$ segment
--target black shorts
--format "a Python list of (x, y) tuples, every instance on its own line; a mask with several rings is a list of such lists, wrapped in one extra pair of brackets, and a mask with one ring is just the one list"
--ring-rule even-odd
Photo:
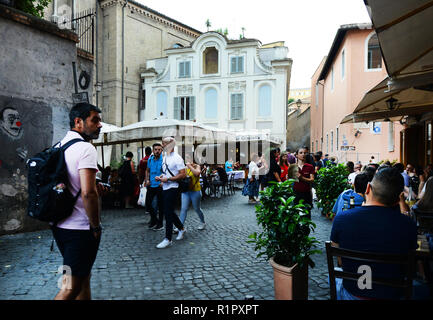
[(54, 238), (63, 257), (63, 265), (71, 267), (72, 276), (83, 277), (88, 277), (90, 274), (98, 251), (100, 240), (96, 239), (90, 230), (73, 230), (54, 227), (52, 229)]

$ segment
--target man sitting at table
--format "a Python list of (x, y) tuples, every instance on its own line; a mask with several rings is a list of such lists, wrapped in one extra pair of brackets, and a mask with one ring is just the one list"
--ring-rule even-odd
[[(417, 248), (417, 232), (415, 223), (408, 217), (400, 213), (398, 205), (400, 195), (403, 191), (404, 185), (403, 177), (396, 169), (387, 168), (377, 172), (372, 181), (367, 186), (365, 193), (366, 201), (363, 206), (341, 212), (334, 219), (330, 237), (334, 246), (352, 250), (390, 254), (404, 254)], [(360, 289), (356, 281), (336, 278), (338, 300), (385, 299), (399, 299), (404, 295), (401, 289), (381, 285), (373, 284), (371, 289)], [(373, 278), (400, 278), (404, 276), (398, 265), (383, 264), (375, 264), (370, 264)], [(359, 267), (362, 263), (342, 258), (342, 267), (344, 271), (357, 273)]]
[(214, 174), (217, 173), (219, 178), (216, 182), (215, 180), (214, 183), (216, 185), (224, 185), (228, 183), (228, 176), (225, 170), (223, 165), (221, 164), (222, 165), (218, 165), (215, 171), (213, 171)]

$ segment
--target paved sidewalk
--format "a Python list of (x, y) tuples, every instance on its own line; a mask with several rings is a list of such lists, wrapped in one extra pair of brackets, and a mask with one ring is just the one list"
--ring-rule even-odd
[[(202, 231), (197, 229), (199, 222), (197, 215), (191, 208), (188, 213), (186, 226), (187, 232), (184, 240), (176, 241), (173, 235), (173, 246), (163, 250), (154, 248), (164, 237), (164, 231), (147, 230), (148, 215), (144, 214), (144, 210), (135, 209), (123, 210), (104, 210), (102, 214), (104, 229), (99, 252), (92, 273), (92, 289), (93, 299), (172, 299), (176, 300), (227, 299), (244, 299), (246, 295), (252, 295), (256, 299), (274, 299), (272, 267), (263, 258), (257, 259), (252, 244), (246, 243), (249, 234), (259, 230), (255, 219), (254, 206), (247, 203), (247, 198), (240, 195), (239, 190), (235, 195), (202, 201), (202, 206), (207, 224), (207, 229)], [(57, 284), (59, 277), (57, 270), (62, 263), (62, 258), (56, 246), (54, 252), (49, 252), (52, 238), (50, 229), (44, 231), (4, 236), (0, 238), (0, 299), (52, 299), (58, 291)], [(321, 243), (322, 254), (314, 256), (316, 267), (309, 270), (309, 299), (329, 299), (326, 257), (324, 251), (324, 241), (329, 238), (331, 223), (314, 210), (313, 219), (317, 225), (315, 235)]]

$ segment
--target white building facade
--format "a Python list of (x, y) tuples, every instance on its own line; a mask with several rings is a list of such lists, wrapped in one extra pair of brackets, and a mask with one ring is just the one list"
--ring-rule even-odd
[(178, 47), (165, 50), (167, 57), (147, 60), (147, 68), (142, 74), (145, 105), (140, 115), (140, 121), (163, 118), (195, 121), (222, 129), (242, 131), (266, 131), (275, 139), (281, 141), (281, 146), (285, 148), (286, 140), (287, 104), (291, 72), (292, 60), (287, 58), (288, 48), (282, 45), (269, 48), (261, 48), (260, 40), (252, 39), (230, 40), (216, 32), (207, 32), (198, 37), (189, 47)]

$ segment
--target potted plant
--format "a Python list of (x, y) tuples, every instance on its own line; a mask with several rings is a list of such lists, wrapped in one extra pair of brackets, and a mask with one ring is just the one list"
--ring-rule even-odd
[(256, 257), (266, 255), (274, 270), (274, 279), (275, 299), (280, 300), (306, 300), (308, 296), (308, 266), (314, 267), (314, 263), (309, 256), (322, 251), (313, 249), (318, 242), (315, 238), (309, 236), (316, 226), (307, 216), (307, 212), (302, 199), (300, 204), (294, 204), (295, 195), (293, 189), (294, 180), (290, 179), (282, 183), (271, 183), (271, 186), (260, 192), (261, 197), (260, 204), (256, 206), (256, 216), (258, 224), (262, 227), (263, 231), (259, 235), (255, 232), (249, 236), (249, 243), (255, 243), (255, 250), (259, 252)]
[(342, 164), (334, 165), (329, 163), (326, 167), (321, 168), (318, 172), (314, 182), (315, 186), (316, 194), (318, 200), (317, 204), (318, 208), (320, 208), (323, 215), (332, 220), (334, 216), (332, 210), (337, 199), (340, 194), (344, 191), (351, 188), (351, 186), (347, 179), (349, 172), (346, 166)]

